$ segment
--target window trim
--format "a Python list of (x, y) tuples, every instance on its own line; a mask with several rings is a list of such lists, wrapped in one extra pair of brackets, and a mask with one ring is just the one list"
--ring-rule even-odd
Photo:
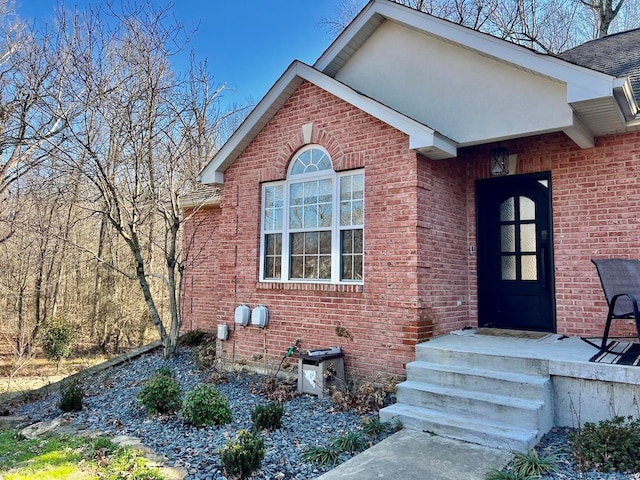
[[(267, 283), (350, 285), (364, 285), (364, 268), (365, 264), (364, 253), (364, 220), (365, 210), (363, 194), (363, 226), (340, 226), (340, 198), (341, 178), (346, 176), (363, 175), (363, 192), (365, 188), (364, 169), (359, 169), (337, 172), (333, 168), (333, 163), (325, 149), (318, 145), (312, 144), (304, 147), (296, 153), (287, 171), (287, 178), (283, 180), (263, 183), (261, 187), (260, 208), (260, 230), (259, 267), (259, 282)], [(325, 179), (332, 179), (332, 224), (330, 228), (320, 227), (296, 229), (292, 232), (289, 226), (290, 204), (290, 189), (292, 184)], [(324, 231), (331, 231), (331, 279), (316, 279), (290, 278), (291, 250), (290, 239), (291, 233), (298, 233), (309, 231)], [(356, 280), (341, 280), (342, 270), (341, 231), (346, 230), (356, 230), (361, 228), (363, 238), (362, 279)], [(282, 187), (282, 225), (280, 231), (265, 231), (265, 200), (267, 187)], [(331, 161), (332, 169), (292, 175), (291, 171), (294, 163), (301, 154), (310, 149), (317, 149), (323, 151)], [(266, 262), (266, 234), (278, 233), (282, 234), (281, 278), (265, 278)]]

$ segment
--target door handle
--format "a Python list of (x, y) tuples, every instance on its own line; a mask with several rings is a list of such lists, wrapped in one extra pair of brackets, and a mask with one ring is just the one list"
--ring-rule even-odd
[(541, 266), (540, 275), (543, 288), (547, 287), (546, 263), (546, 248), (545, 246), (541, 246), (540, 255)]

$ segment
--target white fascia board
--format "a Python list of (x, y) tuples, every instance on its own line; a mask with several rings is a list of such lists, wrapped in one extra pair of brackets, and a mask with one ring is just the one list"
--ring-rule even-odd
[(376, 15), (379, 2), (375, 1), (370, 1), (341, 33), (314, 64), (313, 67), (328, 75), (335, 76), (325, 70), (336, 59), (344, 49), (348, 47), (355, 52), (360, 45), (349, 46), (354, 43), (354, 38), (362, 36), (367, 39), (366, 29), (370, 29), (375, 30), (378, 24), (374, 19)]
[(320, 58), (313, 66), (321, 71), (325, 71), (332, 63), (370, 21), (380, 22), (374, 19), (378, 14), (387, 19), (475, 51), (479, 53), (567, 84), (567, 102), (570, 103), (612, 95), (615, 77), (573, 64), (546, 54), (538, 53), (529, 49), (455, 23), (432, 16), (387, 0), (373, 0)]
[(410, 148), (421, 152), (430, 150), (437, 151), (436, 158), (446, 158), (455, 157), (458, 148), (455, 142), (439, 134), (432, 129), (370, 98), (360, 94), (345, 85), (301, 62), (295, 60), (242, 124), (202, 171), (198, 178), (201, 183), (210, 184), (223, 184), (225, 171), (275, 114), (300, 84), (303, 80), (307, 80), (322, 89), (408, 135)]
[(224, 180), (224, 172), (235, 160), (275, 114), (302, 81), (296, 74), (296, 66), (297, 62), (293, 62), (242, 123), (212, 159), (202, 170), (198, 176), (198, 181), (205, 184), (217, 184), (222, 185)]

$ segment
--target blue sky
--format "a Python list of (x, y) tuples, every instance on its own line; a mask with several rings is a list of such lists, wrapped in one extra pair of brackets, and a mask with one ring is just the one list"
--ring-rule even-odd
[[(341, 0), (175, 0), (173, 11), (178, 20), (188, 29), (199, 25), (190, 45), (199, 59), (208, 59), (209, 67), (216, 83), (226, 83), (230, 90), (225, 93), (225, 103), (242, 102), (251, 99), (258, 102), (295, 58), (311, 65), (331, 43), (332, 37), (320, 23), (322, 17), (333, 17)], [(49, 21), (58, 2), (54, 0), (16, 0), (19, 15), (24, 18), (35, 18), (39, 21)], [(96, 4), (96, 0), (64, 0), (66, 9), (81, 8), (89, 4)], [(165, 5), (166, 1), (159, 1), (159, 5)]]

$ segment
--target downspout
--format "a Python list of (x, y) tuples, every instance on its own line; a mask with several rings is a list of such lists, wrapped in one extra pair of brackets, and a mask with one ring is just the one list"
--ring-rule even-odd
[(636, 100), (629, 78), (616, 78), (613, 83), (613, 95), (620, 108), (626, 122), (626, 127), (629, 128), (640, 126), (640, 109)]

